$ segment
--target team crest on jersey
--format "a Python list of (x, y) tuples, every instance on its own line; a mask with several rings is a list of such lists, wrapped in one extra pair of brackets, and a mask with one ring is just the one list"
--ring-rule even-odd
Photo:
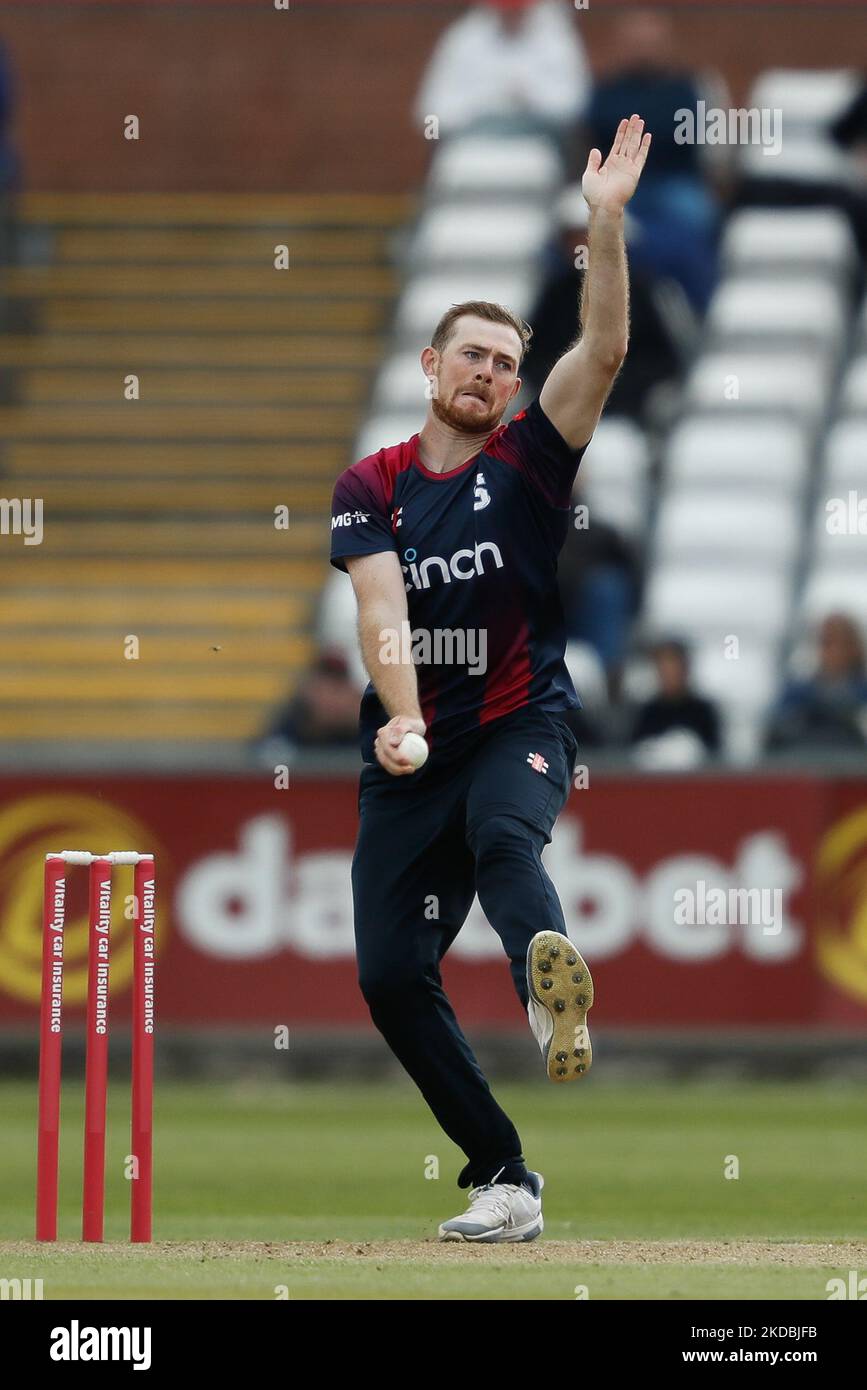
[(476, 480), (474, 490), (474, 511), (478, 511), (483, 509), (489, 505), (491, 498), (486, 486), (483, 472), (479, 471), (476, 475)]

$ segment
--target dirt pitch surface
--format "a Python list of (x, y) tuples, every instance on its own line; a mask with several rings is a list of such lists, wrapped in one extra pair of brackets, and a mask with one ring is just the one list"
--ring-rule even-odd
[[(482, 1261), (500, 1262), (504, 1259), (537, 1265), (615, 1265), (619, 1264), (676, 1265), (731, 1264), (741, 1266), (863, 1268), (867, 1263), (867, 1243), (797, 1243), (758, 1241), (547, 1241), (543, 1239), (527, 1243), (473, 1244), (463, 1242), (415, 1241), (343, 1241), (339, 1240), (284, 1242), (156, 1242), (149, 1246), (109, 1243), (97, 1249), (114, 1258), (142, 1261), (152, 1258), (193, 1261), (340, 1261), (367, 1260), (373, 1263)], [(80, 1243), (59, 1242), (45, 1246), (34, 1242), (2, 1242), (0, 1254), (22, 1256), (40, 1253), (81, 1254)]]

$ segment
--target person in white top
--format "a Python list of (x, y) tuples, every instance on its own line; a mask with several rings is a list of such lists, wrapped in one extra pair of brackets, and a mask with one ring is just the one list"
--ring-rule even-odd
[(443, 33), (430, 60), (415, 105), (415, 118), (420, 126), (437, 117), (439, 137), (449, 136), (487, 119), (518, 118), (563, 132), (574, 126), (590, 96), (591, 79), (574, 9), (562, 0), (488, 0), (474, 6)]

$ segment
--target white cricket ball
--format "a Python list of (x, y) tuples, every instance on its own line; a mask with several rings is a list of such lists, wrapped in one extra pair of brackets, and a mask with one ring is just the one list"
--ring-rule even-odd
[(429, 750), (425, 739), (416, 733), (408, 732), (404, 736), (398, 748), (399, 755), (405, 757), (416, 770), (425, 764), (429, 754)]

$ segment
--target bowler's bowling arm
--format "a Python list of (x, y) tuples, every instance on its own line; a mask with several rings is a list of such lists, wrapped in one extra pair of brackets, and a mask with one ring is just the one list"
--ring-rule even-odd
[(418, 691), (417, 671), (410, 654), (408, 614), (405, 585), (397, 554), (391, 550), (368, 555), (347, 557), (345, 563), (352, 582), (358, 605), (358, 628), (362, 658), (381, 702), (390, 718), (401, 716), (422, 720)]
[(564, 439), (575, 449), (585, 446), (594, 432), (603, 408), (626, 354), (628, 343), (628, 282), (622, 211), (592, 210), (590, 219), (588, 267), (585, 272), (581, 310), (580, 339), (554, 364), (540, 392), (539, 401), (544, 412)]

